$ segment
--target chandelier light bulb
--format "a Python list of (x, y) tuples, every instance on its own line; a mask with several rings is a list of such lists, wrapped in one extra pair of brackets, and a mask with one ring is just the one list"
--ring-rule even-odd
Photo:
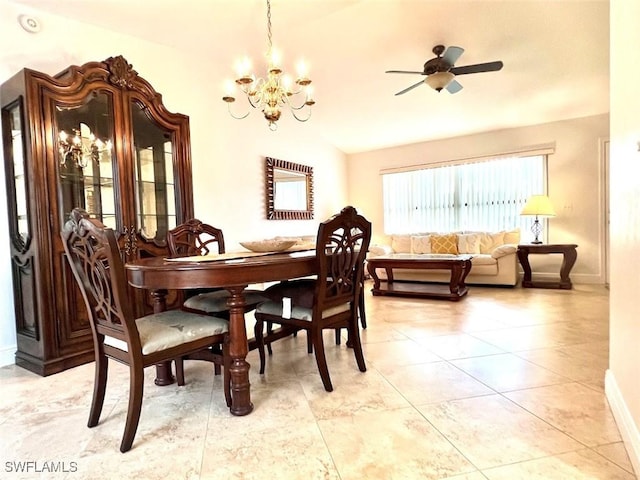
[(306, 102), (304, 102), (308, 105), (312, 105), (316, 102), (313, 99), (313, 86), (309, 85), (305, 87), (306, 97)]
[(269, 57), (269, 67), (279, 69), (282, 63), (282, 54), (277, 49), (273, 48), (272, 47)]
[(235, 84), (233, 80), (227, 79), (226, 79), (224, 83), (224, 87), (225, 97), (228, 97), (233, 98), (235, 91)]
[(243, 57), (236, 62), (235, 70), (238, 78), (249, 76), (251, 71), (251, 60), (247, 57)]
[(288, 94), (292, 91), (293, 81), (290, 75), (284, 75), (281, 80), (281, 84), (284, 90)]
[(299, 60), (296, 66), (296, 72), (298, 76), (298, 78), (306, 78), (308, 74), (308, 67), (304, 59), (300, 59), (302, 60)]

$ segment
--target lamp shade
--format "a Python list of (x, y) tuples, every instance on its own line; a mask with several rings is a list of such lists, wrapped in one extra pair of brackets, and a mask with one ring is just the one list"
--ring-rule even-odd
[(439, 92), (449, 84), (455, 77), (454, 73), (448, 72), (437, 72), (427, 76), (424, 82), (428, 84), (432, 88)]
[(550, 216), (556, 216), (556, 213), (550, 200), (546, 195), (532, 195), (527, 201), (523, 209), (520, 214), (523, 215)]

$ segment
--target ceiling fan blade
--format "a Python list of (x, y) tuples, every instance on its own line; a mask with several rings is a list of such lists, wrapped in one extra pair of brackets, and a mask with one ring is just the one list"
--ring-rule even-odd
[(454, 79), (444, 88), (450, 93), (453, 94), (458, 92), (464, 87)]
[(389, 70), (384, 73), (393, 73), (412, 74), (419, 74), (424, 75), (424, 72), (422, 71), (407, 71), (393, 70)]
[(470, 65), (458, 67), (454, 67), (450, 69), (450, 72), (457, 75), (486, 72), (494, 71), (498, 71), (502, 69), (503, 65), (503, 61), (495, 61), (486, 63)]
[(396, 96), (401, 95), (417, 87), (423, 83), (423, 80), (422, 80), (418, 82), (403, 90), (402, 90), (395, 94)]
[(460, 47), (454, 46), (449, 46), (441, 58), (450, 65), (454, 65), (455, 63), (460, 57), (464, 51), (464, 49)]

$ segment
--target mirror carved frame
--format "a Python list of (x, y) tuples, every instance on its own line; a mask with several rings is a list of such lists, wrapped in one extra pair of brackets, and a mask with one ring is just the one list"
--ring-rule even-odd
[[(306, 220), (313, 219), (313, 169), (312, 167), (269, 157), (265, 157), (266, 171), (265, 179), (266, 185), (266, 194), (267, 220)], [(306, 192), (307, 210), (285, 210), (275, 209), (275, 187), (274, 170), (285, 170), (296, 173), (304, 174), (306, 179)]]

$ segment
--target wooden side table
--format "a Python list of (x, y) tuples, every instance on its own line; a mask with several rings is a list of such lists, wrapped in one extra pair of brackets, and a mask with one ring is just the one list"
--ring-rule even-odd
[[(522, 286), (528, 288), (543, 288), (572, 289), (572, 283), (569, 276), (571, 270), (577, 258), (576, 244), (523, 244), (518, 245), (517, 254), (524, 271)], [(560, 282), (538, 281), (532, 281), (532, 274), (528, 256), (531, 254), (563, 254), (563, 260), (560, 271)]]

